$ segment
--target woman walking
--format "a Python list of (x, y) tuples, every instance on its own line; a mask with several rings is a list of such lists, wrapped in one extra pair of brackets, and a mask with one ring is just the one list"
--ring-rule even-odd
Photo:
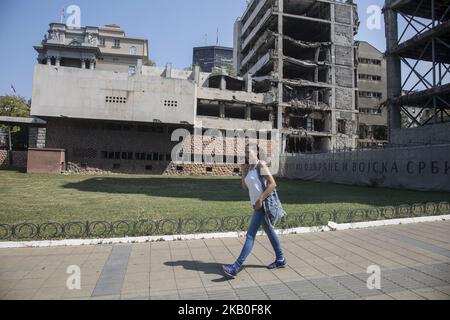
[(268, 269), (276, 269), (283, 268), (287, 265), (287, 261), (282, 250), (279, 238), (270, 219), (268, 219), (264, 203), (273, 193), (276, 189), (277, 185), (265, 162), (259, 161), (259, 155), (247, 145), (246, 150), (246, 163), (250, 164), (247, 170), (243, 169), (242, 180), (242, 187), (249, 192), (250, 200), (253, 207), (254, 211), (246, 237), (246, 241), (240, 255), (234, 264), (230, 265), (225, 265), (222, 267), (225, 275), (231, 278), (235, 278), (242, 269), (245, 261), (252, 251), (257, 233), (261, 225), (268, 236), (271, 244), (275, 252), (276, 258), (275, 262), (268, 266)]

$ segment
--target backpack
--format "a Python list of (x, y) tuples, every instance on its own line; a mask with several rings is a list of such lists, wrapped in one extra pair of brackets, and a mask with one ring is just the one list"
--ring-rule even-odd
[[(271, 226), (274, 227), (280, 222), (283, 217), (287, 216), (287, 214), (284, 210), (278, 195), (277, 189), (275, 189), (263, 203), (263, 206), (266, 214), (265, 215), (266, 222)], [(265, 192), (267, 187), (265, 178), (262, 177), (260, 164), (259, 162), (256, 168), (259, 178)]]

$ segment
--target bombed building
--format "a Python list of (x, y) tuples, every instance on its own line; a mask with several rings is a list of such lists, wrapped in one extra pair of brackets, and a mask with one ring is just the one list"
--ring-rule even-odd
[[(60, 24), (50, 24), (48, 35), (35, 48), (38, 53), (38, 61), (34, 69), (31, 115), (44, 123), (38, 127), (31, 128), (29, 144), (33, 150), (31, 160), (38, 163), (34, 166), (29, 160), (28, 169), (32, 172), (38, 166), (48, 171), (48, 163), (39, 163), (52, 156), (59, 166), (53, 171), (173, 174), (239, 175), (245, 144), (253, 141), (262, 144), (267, 154), (271, 152), (271, 136), (273, 113), (272, 102), (267, 94), (253, 92), (252, 79), (230, 76), (224, 71), (213, 73), (201, 72), (198, 65), (192, 70), (177, 70), (170, 63), (163, 67), (152, 67), (144, 65), (148, 58), (147, 40), (127, 36), (118, 26), (97, 28), (93, 27), (70, 29)], [(180, 143), (180, 138), (172, 139), (176, 131), (184, 134), (180, 151), (174, 156), (174, 150)], [(204, 152), (208, 147), (207, 153), (214, 155), (214, 159), (205, 159)], [(238, 134), (245, 131), (247, 137)]]
[(273, 97), (274, 115), (274, 125), (282, 134), (281, 153), (289, 153), (322, 152), (337, 149), (356, 147), (357, 133), (357, 112), (355, 104), (356, 80), (355, 62), (356, 58), (354, 36), (357, 31), (358, 24), (357, 7), (351, 1), (343, 2), (323, 0), (252, 0), (247, 9), (235, 23), (234, 38), (234, 68), (241, 77), (252, 75), (255, 93), (270, 93)]
[[(234, 74), (221, 69), (207, 74), (197, 66), (190, 70), (176, 70), (169, 64), (162, 68), (146, 66), (149, 53), (147, 40), (129, 36), (118, 26), (68, 28), (63, 24), (51, 24), (47, 35), (36, 47), (38, 62), (34, 70), (31, 115), (41, 121), (39, 127), (31, 128), (29, 144), (33, 150), (33, 155), (45, 150), (43, 159), (53, 152), (60, 152), (54, 158), (60, 165), (55, 171), (175, 174), (239, 175), (245, 143), (253, 140), (264, 146), (268, 155), (277, 158), (281, 155), (317, 152), (356, 147), (357, 136), (356, 79), (356, 48), (354, 40), (358, 22), (355, 4), (326, 0), (253, 0), (236, 24), (233, 56)], [(182, 163), (174, 158), (174, 149), (180, 144), (173, 136), (180, 129), (190, 136), (180, 153)], [(217, 137), (227, 135), (230, 131), (238, 135), (223, 139), (223, 144), (215, 145)], [(255, 132), (253, 136), (241, 138), (240, 131)], [(212, 148), (205, 153), (215, 154), (214, 160), (204, 158), (205, 149)]]
[[(327, 154), (307, 154), (287, 155), (280, 162), (280, 176), (322, 182), (418, 190), (422, 191), (450, 191), (450, 121), (450, 71), (449, 67), (450, 61), (450, 9), (448, 0), (431, 0), (425, 1), (403, 0), (386, 0), (384, 8), (386, 43), (386, 51), (384, 55), (386, 63), (387, 96), (384, 100), (382, 93), (385, 87), (380, 84), (384, 74), (378, 66), (383, 66), (382, 55), (375, 52), (371, 53), (361, 45), (359, 73), (363, 79), (371, 79), (369, 83), (361, 84), (359, 91), (362, 97), (382, 97), (388, 112), (388, 144), (383, 148), (360, 150)], [(368, 104), (366, 108), (375, 109)], [(368, 120), (362, 120), (361, 125)]]

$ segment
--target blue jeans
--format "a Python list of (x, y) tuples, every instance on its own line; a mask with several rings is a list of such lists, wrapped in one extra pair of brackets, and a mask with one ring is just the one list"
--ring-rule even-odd
[(243, 266), (244, 262), (252, 251), (257, 233), (261, 225), (268, 236), (271, 244), (275, 252), (277, 261), (280, 262), (284, 261), (284, 254), (280, 242), (278, 235), (276, 233), (274, 228), (266, 222), (265, 217), (265, 212), (263, 208), (257, 210), (255, 209), (247, 234), (245, 244), (241, 253), (239, 257), (236, 262), (239, 267)]

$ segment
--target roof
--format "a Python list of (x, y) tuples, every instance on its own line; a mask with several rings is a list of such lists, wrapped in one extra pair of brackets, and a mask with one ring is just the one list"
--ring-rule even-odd
[(45, 126), (47, 122), (39, 118), (33, 117), (29, 118), (21, 117), (16, 117), (0, 116), (0, 124), (9, 125), (18, 125), (39, 126)]
[(194, 50), (211, 49), (230, 50), (231, 51), (234, 49), (230, 47), (216, 46), (204, 46), (202, 47), (194, 47)]
[(364, 43), (371, 47), (375, 50), (379, 52), (381, 54), (383, 54), (383, 52), (381, 51), (369, 42), (364, 40), (359, 40), (355, 41), (357, 43), (355, 44)]
[(102, 27), (109, 28), (116, 28), (121, 29), (121, 27), (119, 25), (115, 24), (107, 24)]

